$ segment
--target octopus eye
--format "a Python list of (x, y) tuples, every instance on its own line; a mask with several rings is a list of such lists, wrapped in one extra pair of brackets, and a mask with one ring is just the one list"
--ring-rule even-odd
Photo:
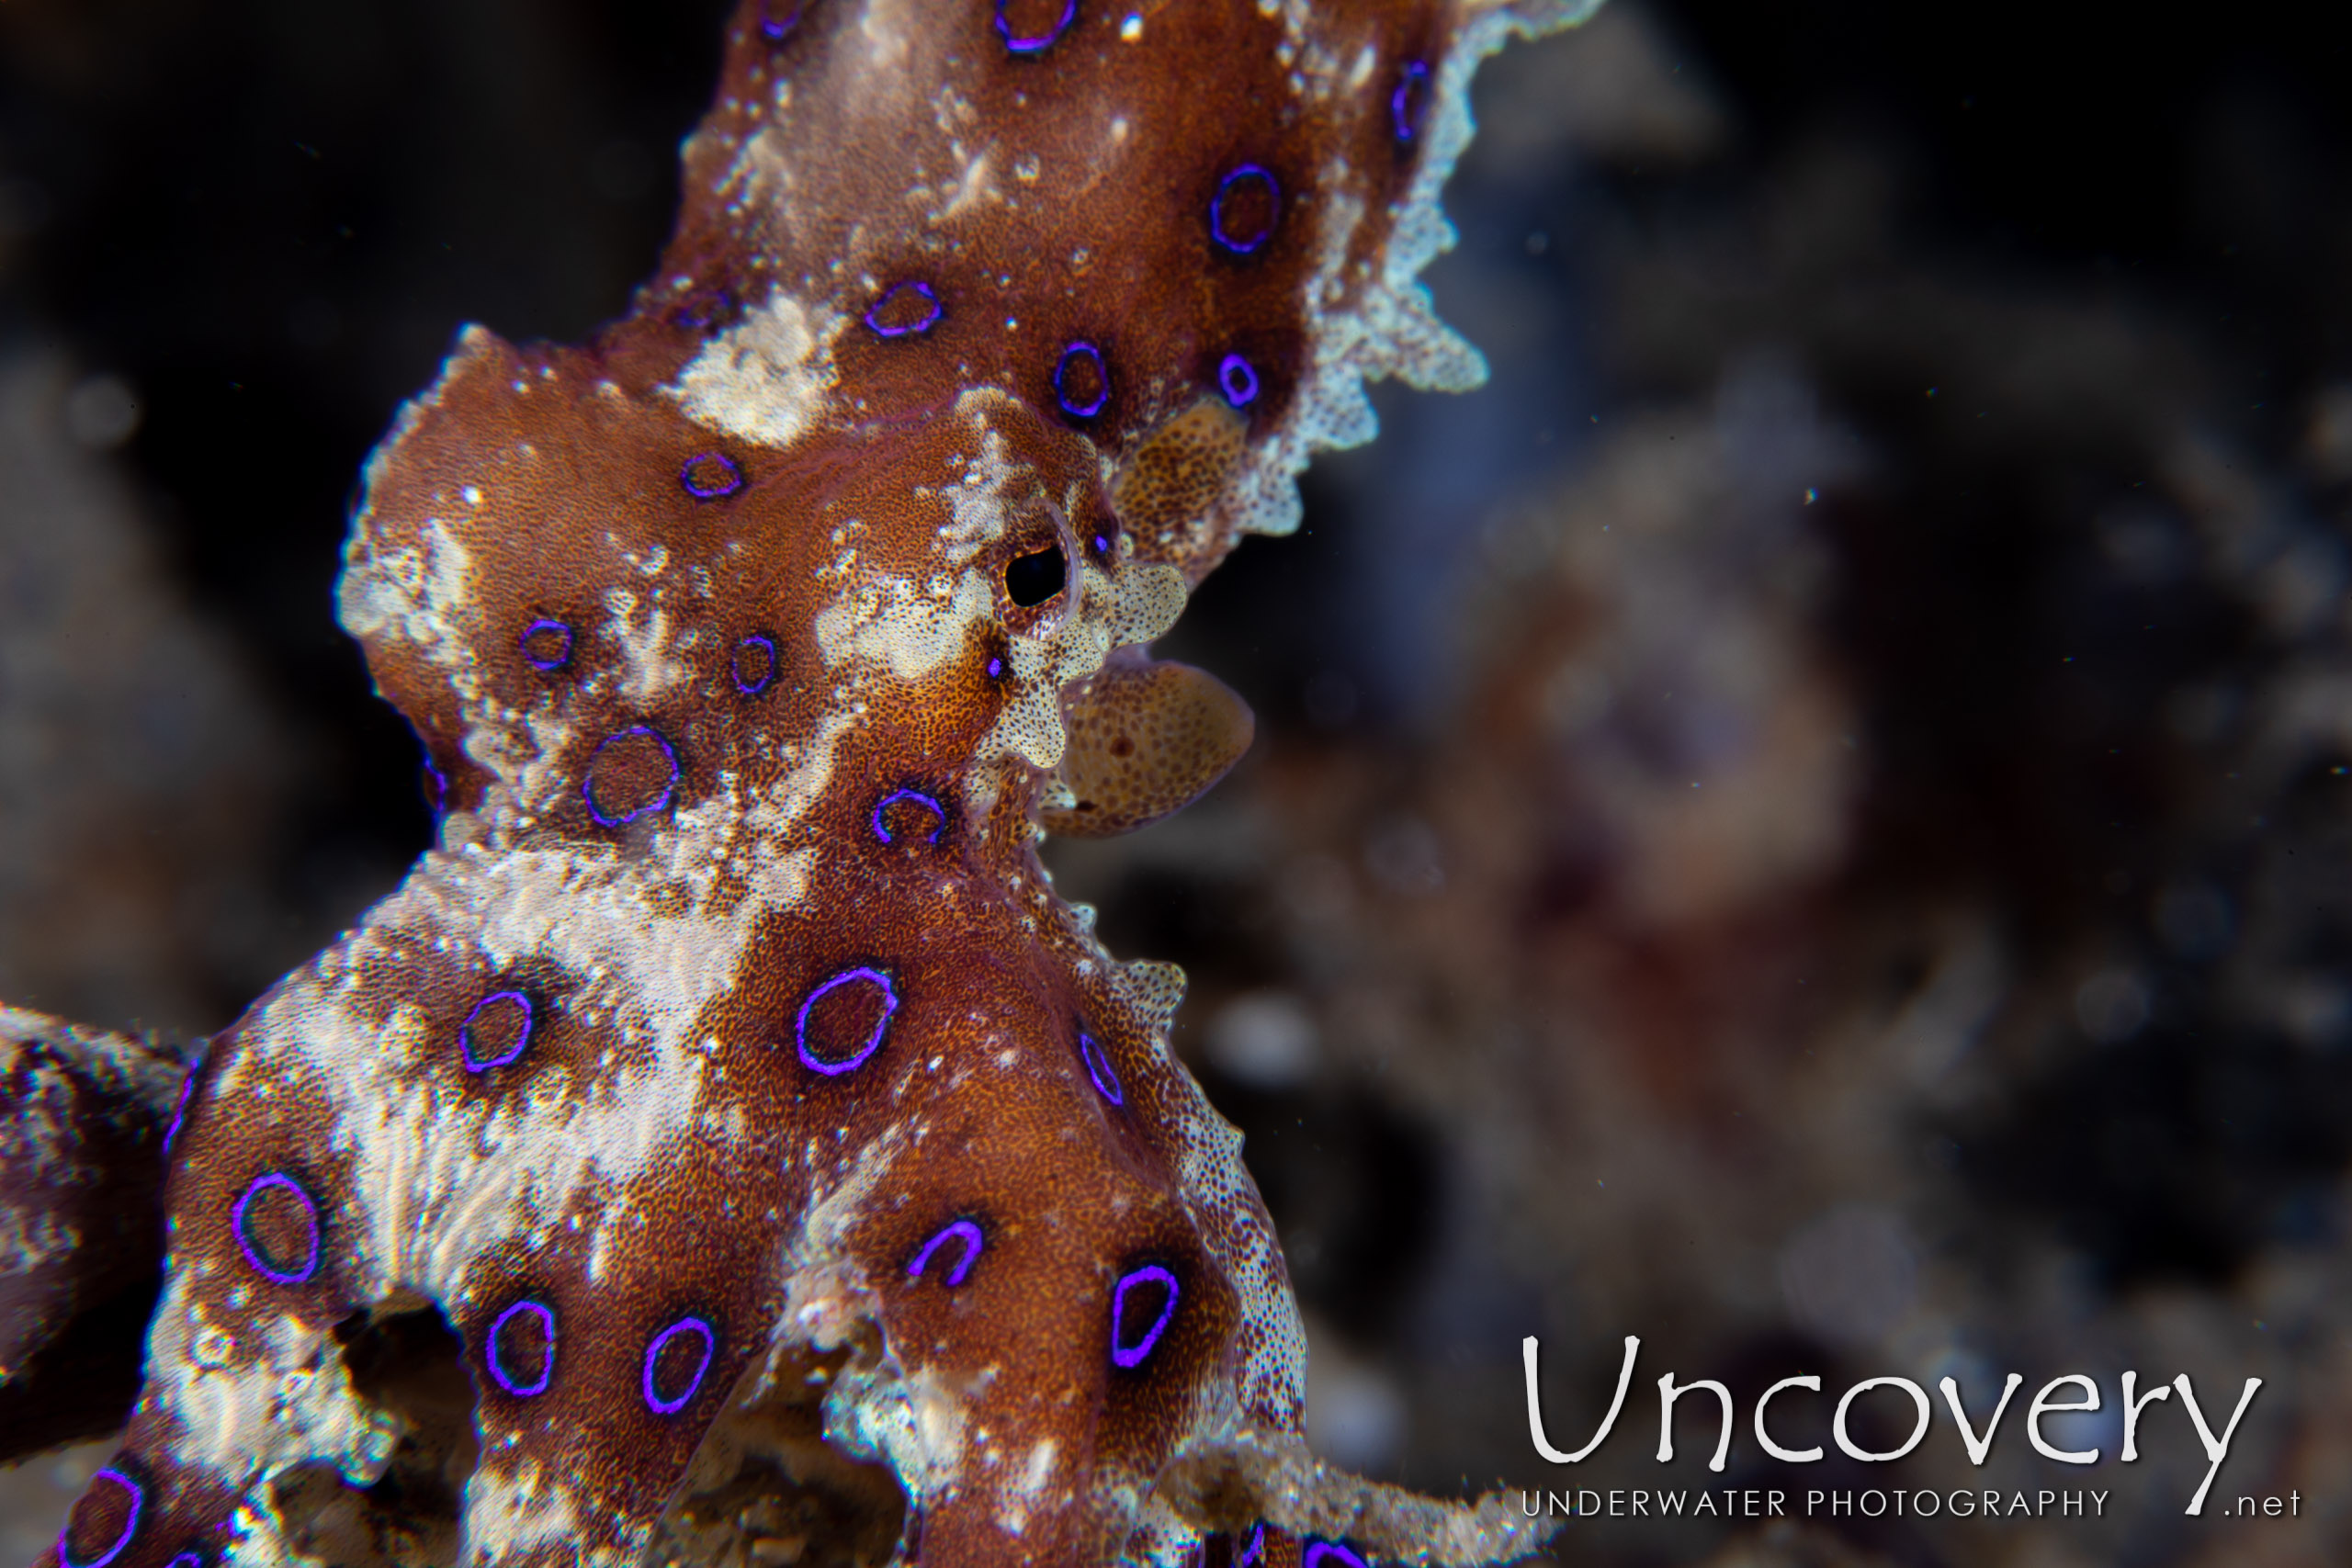
[(1006, 591), (1015, 605), (1026, 608), (1046, 603), (1062, 592), (1067, 579), (1067, 566), (1062, 550), (1057, 545), (1014, 558), (1005, 569)]

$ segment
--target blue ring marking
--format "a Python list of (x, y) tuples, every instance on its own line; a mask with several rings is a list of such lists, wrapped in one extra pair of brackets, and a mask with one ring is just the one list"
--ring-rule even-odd
[(1300, 1568), (1317, 1568), (1327, 1559), (1334, 1559), (1348, 1568), (1369, 1568), (1363, 1559), (1349, 1548), (1339, 1542), (1316, 1540), (1308, 1543)]
[[(562, 669), (570, 662), (574, 644), (574, 631), (569, 625), (560, 620), (543, 617), (531, 623), (517, 639), (517, 646), (526, 662), (542, 672), (549, 672)], [(560, 634), (560, 649), (550, 657), (542, 657), (530, 651), (530, 644), (533, 637), (542, 631), (551, 631)]]
[(871, 820), (875, 833), (884, 844), (896, 842), (885, 821), (885, 814), (888, 807), (902, 801), (910, 801), (922, 805), (932, 812), (936, 819), (924, 842), (936, 845), (946, 820), (946, 814), (941, 802), (930, 795), (910, 788), (899, 788), (884, 796), (874, 808)]
[[(639, 724), (615, 733), (600, 742), (582, 776), (582, 794), (593, 818), (600, 825), (609, 828), (621, 826), (651, 813), (665, 809), (671, 804), (681, 773), (675, 750), (667, 739), (650, 727)], [(596, 762), (609, 747), (637, 734), (650, 737), (661, 749), (669, 765), (670, 777), (654, 800), (616, 817), (607, 817), (596, 802), (593, 784)]]
[(119, 1536), (102, 1554), (87, 1562), (75, 1562), (72, 1556), (70, 1544), (71, 1513), (65, 1526), (61, 1528), (57, 1540), (57, 1556), (63, 1568), (107, 1568), (130, 1544), (135, 1536), (145, 1501), (143, 1488), (121, 1471), (109, 1467), (96, 1472), (91, 1483), (94, 1488), (97, 1482), (110, 1480), (123, 1487), (130, 1497), (130, 1512)]
[[(556, 1353), (557, 1325), (553, 1310), (537, 1300), (524, 1298), (507, 1306), (492, 1323), (484, 1348), (485, 1365), (492, 1377), (508, 1394), (520, 1398), (532, 1398), (545, 1392), (551, 1381)], [(526, 1311), (536, 1315), (541, 1324), (543, 1337), (542, 1365), (536, 1379), (526, 1382), (519, 1382), (504, 1368), (500, 1351), (500, 1336), (510, 1321)]]
[[(740, 466), (724, 454), (714, 450), (698, 453), (688, 458), (679, 470), (679, 481), (683, 489), (696, 501), (710, 501), (732, 495), (742, 489), (745, 481)], [(714, 480), (706, 479), (707, 465), (715, 464), (719, 468), (720, 477)]]
[[(795, 1025), (798, 1059), (812, 1070), (828, 1077), (843, 1075), (861, 1066), (880, 1048), (890, 1020), (899, 1005), (899, 998), (889, 977), (880, 970), (860, 965), (839, 973), (815, 987), (802, 1002)], [(831, 1064), (813, 1055), (806, 1037), (809, 1013), (816, 1002), (836, 987), (861, 981), (881, 987), (884, 997), (883, 1011), (865, 1045), (848, 1060)]]
[(1250, 1568), (1263, 1560), (1265, 1526), (1262, 1522), (1255, 1527), (1247, 1547), (1235, 1562), (1234, 1568)]
[[(792, 0), (788, 9), (779, 6), (776, 0), (763, 0), (759, 21), (760, 32), (772, 42), (780, 42), (796, 28), (806, 8), (807, 0)], [(785, 14), (779, 17), (778, 10), (784, 10)]]
[(1399, 143), (1409, 143), (1419, 135), (1428, 105), (1425, 96), (1417, 103), (1414, 96), (1416, 89), (1426, 89), (1430, 76), (1430, 67), (1423, 62), (1415, 61), (1406, 63), (1391, 99), (1392, 124), (1396, 139)]
[(1238, 353), (1228, 353), (1222, 361), (1217, 371), (1218, 386), (1230, 405), (1238, 410), (1255, 400), (1260, 391), (1259, 377), (1249, 360)]
[(1066, 0), (1060, 17), (1047, 33), (1028, 37), (1015, 37), (1007, 12), (1010, 0), (994, 0), (994, 27), (1009, 51), (1016, 55), (1038, 53), (1048, 48), (1065, 34), (1075, 19), (1077, 11), (1077, 0)]
[[(1106, 363), (1098, 346), (1083, 339), (1068, 344), (1057, 363), (1052, 378), (1057, 401), (1064, 412), (1075, 418), (1090, 418), (1099, 413), (1107, 403), (1110, 394), (1110, 383)], [(1096, 373), (1098, 389), (1091, 400), (1081, 404), (1072, 400), (1064, 383), (1074, 360), (1091, 361)]]
[[(460, 1028), (461, 1058), (467, 1072), (479, 1074), (491, 1068), (506, 1066), (519, 1058), (527, 1048), (536, 1023), (536, 1008), (530, 998), (520, 990), (508, 989), (491, 993), (480, 998), (469, 1012)], [(512, 1001), (523, 1010), (523, 1021), (514, 1045), (503, 1055), (487, 1058), (477, 1057), (474, 1048), (473, 1027), (482, 1014), (492, 1003)]]
[(187, 1109), (202, 1064), (200, 1059), (187, 1070), (177, 1097), (174, 1113), (167, 1126), (163, 1142), (163, 1152), (168, 1155), (183, 1127)]
[[(910, 279), (894, 284), (865, 314), (864, 323), (878, 336), (888, 339), (923, 334), (939, 321), (943, 313), (943, 307), (934, 289), (926, 282)], [(919, 321), (904, 326), (885, 326), (878, 319), (887, 307), (910, 290), (926, 303), (926, 311)]]
[(1108, 1056), (1102, 1047), (1090, 1034), (1080, 1032), (1079, 1041), (1081, 1056), (1091, 1079), (1100, 1094), (1114, 1106), (1121, 1106), (1125, 1103), (1123, 1087)]
[(1004, 660), (1000, 656), (991, 656), (986, 667), (986, 672), (989, 679), (993, 680), (1001, 678), (1003, 669)]
[(739, 304), (730, 290), (718, 285), (696, 289), (685, 296), (673, 310), (673, 320), (679, 325), (696, 331), (707, 331), (729, 324), (739, 312)]
[[(774, 683), (779, 670), (775, 640), (764, 634), (754, 633), (739, 639), (730, 654), (730, 676), (739, 693), (746, 696), (757, 696)], [(747, 680), (744, 674), (743, 654), (748, 648), (764, 650), (766, 657), (766, 671), (755, 680)]]
[(969, 1274), (984, 1247), (983, 1233), (977, 1223), (968, 1219), (957, 1219), (944, 1228), (927, 1241), (909, 1267), (907, 1272), (910, 1279), (921, 1278), (935, 1254), (951, 1240), (961, 1240), (964, 1245), (960, 1258), (944, 1277), (944, 1283), (950, 1287), (959, 1286)]
[[(315, 1201), (300, 1185), (283, 1173), (272, 1171), (255, 1179), (240, 1196), (232, 1213), (232, 1235), (248, 1264), (265, 1278), (280, 1285), (305, 1284), (315, 1276), (321, 1260), (322, 1246), (320, 1217)], [(249, 1216), (251, 1206), (265, 1190), (281, 1190), (292, 1192), (301, 1207), (308, 1231), (308, 1253), (300, 1269), (280, 1270), (266, 1259), (260, 1247), (249, 1237)]]
[[(1169, 1269), (1158, 1265), (1147, 1265), (1123, 1277), (1115, 1288), (1111, 1336), (1112, 1360), (1124, 1370), (1137, 1367), (1147, 1359), (1173, 1319), (1181, 1292), (1177, 1279)], [(1123, 1345), (1124, 1314), (1129, 1293), (1139, 1285), (1157, 1283), (1164, 1288), (1165, 1297), (1159, 1315), (1138, 1343), (1130, 1348)]]
[[(1282, 203), (1279, 184), (1270, 170), (1258, 164), (1242, 164), (1227, 174), (1220, 182), (1211, 202), (1210, 223), (1212, 236), (1220, 246), (1237, 255), (1251, 254), (1262, 247), (1271, 238), (1279, 223)], [(1262, 181), (1267, 187), (1270, 209), (1264, 228), (1253, 237), (1237, 237), (1227, 233), (1224, 220), (1224, 206), (1238, 182), (1253, 178)]]
[(176, 1555), (168, 1562), (165, 1568), (203, 1568), (203, 1560), (201, 1554), (192, 1550)]
[[(644, 1358), (641, 1388), (644, 1403), (658, 1415), (672, 1416), (684, 1408), (698, 1390), (715, 1355), (716, 1337), (713, 1327), (706, 1319), (689, 1314), (663, 1329), (650, 1344)], [(663, 1401), (657, 1393), (654, 1380), (656, 1361), (663, 1348), (677, 1336), (686, 1333), (698, 1334), (702, 1340), (702, 1355), (685, 1389), (674, 1400)]]
[(430, 787), (428, 794), (428, 807), (437, 821), (447, 814), (449, 787), (447, 777), (433, 760), (428, 751), (423, 764)]

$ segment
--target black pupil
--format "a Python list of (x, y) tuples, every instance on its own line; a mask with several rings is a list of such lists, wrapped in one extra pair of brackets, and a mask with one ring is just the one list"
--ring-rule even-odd
[(1028, 607), (1042, 604), (1061, 592), (1066, 580), (1066, 563), (1061, 549), (1057, 546), (1015, 558), (1006, 569), (1005, 581), (1008, 593), (1016, 606)]

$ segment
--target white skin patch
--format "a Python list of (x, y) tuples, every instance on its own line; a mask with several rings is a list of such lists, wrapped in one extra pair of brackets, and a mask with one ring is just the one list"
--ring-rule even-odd
[(473, 626), (458, 618), (474, 602), (472, 564), (469, 555), (438, 518), (428, 519), (413, 545), (368, 553), (365, 570), (346, 572), (339, 604), (344, 628), (363, 640), (378, 637), (404, 643), (458, 680), (461, 696), (470, 701), (474, 685), (467, 677), (472, 664)]
[[(379, 1476), (398, 1438), (397, 1424), (368, 1410), (353, 1394), (340, 1351), (326, 1325), (308, 1325), (288, 1315), (263, 1321), (249, 1330), (240, 1348), (257, 1353), (258, 1365), (224, 1369), (189, 1354), (192, 1339), (223, 1337), (191, 1294), (209, 1269), (172, 1268), (150, 1334), (148, 1397), (176, 1421), (184, 1434), (172, 1457), (237, 1490), (291, 1463), (325, 1460), (359, 1485)], [(277, 1553), (267, 1550), (246, 1561), (276, 1562)]]
[(819, 645), (829, 669), (857, 661), (876, 666), (903, 681), (919, 681), (968, 648), (970, 628), (991, 619), (995, 600), (989, 582), (977, 569), (967, 568), (957, 578), (952, 596), (943, 603), (903, 578), (878, 578), (837, 599), (819, 616), (816, 626)]
[(570, 1488), (551, 1479), (540, 1464), (526, 1461), (510, 1471), (503, 1465), (486, 1461), (467, 1483), (465, 1521), (469, 1563), (484, 1563), (527, 1552), (537, 1546), (575, 1540), (582, 1532)]
[(784, 448), (821, 421), (839, 378), (831, 353), (847, 318), (820, 305), (807, 307), (779, 288), (760, 306), (708, 343), (666, 390), (697, 423), (754, 444)]

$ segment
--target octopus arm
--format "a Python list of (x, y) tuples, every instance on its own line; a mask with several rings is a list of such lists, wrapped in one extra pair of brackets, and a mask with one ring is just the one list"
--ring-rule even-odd
[(159, 1287), (163, 1253), (161, 1206), (166, 1147), (196, 1049), (71, 1025), (40, 1014), (0, 1007), (0, 1085), (5, 1085), (6, 1115), (0, 1118), (0, 1463), (118, 1427), (139, 1386), (138, 1336)]

